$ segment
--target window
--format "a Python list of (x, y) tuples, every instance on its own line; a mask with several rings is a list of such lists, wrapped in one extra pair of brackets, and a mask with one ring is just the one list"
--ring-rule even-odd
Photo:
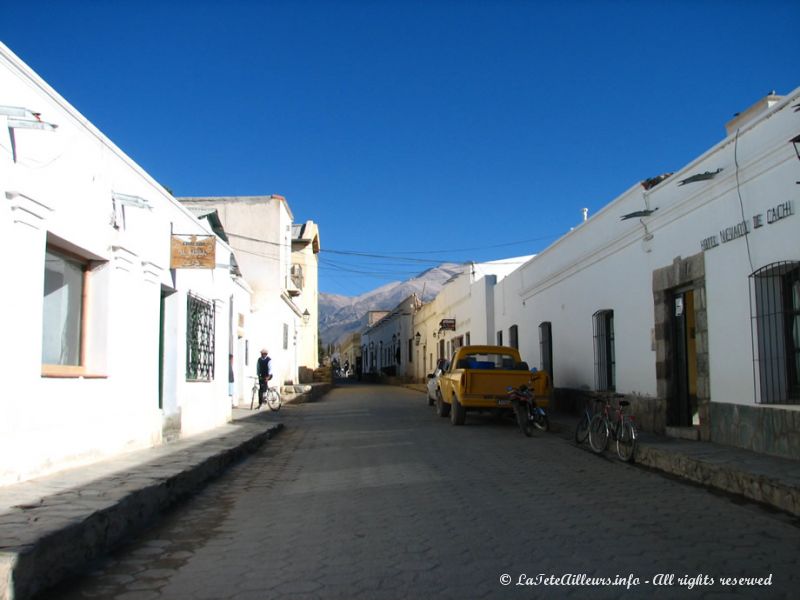
[(467, 346), (471, 345), (471, 339), (470, 332), (466, 332), (465, 335), (465, 345), (467, 345)]
[(552, 339), (552, 331), (550, 322), (542, 322), (539, 326), (539, 339), (540, 347), (541, 369), (549, 374), (552, 382), (553, 378), (553, 374)]
[(215, 334), (215, 314), (213, 302), (205, 300), (193, 294), (187, 294), (187, 338), (186, 361), (186, 379), (190, 381), (210, 381), (214, 379)]
[(283, 326), (283, 349), (286, 350), (288, 349), (289, 337), (289, 328), (288, 324), (284, 323)]
[(509, 329), (509, 345), (514, 348), (519, 350), (518, 333), (518, 325), (512, 325)]
[(408, 362), (411, 363), (413, 362), (413, 343), (412, 339), (408, 339)]
[(503, 335), (502, 331), (498, 331), (496, 334), (497, 345), (500, 346), (504, 345), (503, 344)]
[[(84, 297), (88, 267), (88, 262), (49, 246), (46, 248), (43, 299), (42, 364), (48, 366), (56, 366), (56, 368), (43, 368), (44, 374), (69, 373), (79, 374), (80, 368), (84, 366), (84, 345), (85, 326)], [(71, 369), (63, 367), (80, 367)]]
[(800, 399), (800, 262), (779, 262), (763, 267), (751, 275), (751, 293), (754, 297), (752, 321), (757, 343), (757, 354), (756, 359), (761, 403), (798, 403)]
[(614, 315), (613, 310), (602, 310), (593, 314), (595, 373), (595, 389), (601, 391), (612, 391), (616, 389), (615, 378), (614, 322)]
[(454, 352), (464, 345), (464, 337), (462, 336), (458, 336), (454, 338), (453, 337), (451, 348), (452, 352)]
[(300, 264), (292, 264), (290, 270), (290, 276), (291, 280), (297, 289), (302, 290), (304, 286), (303, 269)]

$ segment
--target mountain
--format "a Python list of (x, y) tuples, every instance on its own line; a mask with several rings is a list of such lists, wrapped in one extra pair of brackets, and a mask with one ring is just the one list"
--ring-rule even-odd
[(444, 263), (436, 267), (429, 269), (406, 281), (389, 283), (359, 296), (353, 297), (332, 294), (320, 293), (319, 302), (319, 335), (323, 345), (334, 343), (347, 334), (358, 332), (367, 325), (367, 312), (377, 310), (392, 310), (403, 300), (415, 292), (424, 303), (432, 300), (441, 290), (444, 284), (454, 276), (463, 272), (465, 265), (453, 263)]

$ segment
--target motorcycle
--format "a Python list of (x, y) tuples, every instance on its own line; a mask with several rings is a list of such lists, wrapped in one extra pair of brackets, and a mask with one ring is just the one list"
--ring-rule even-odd
[(530, 438), (534, 428), (544, 431), (549, 431), (549, 421), (545, 410), (536, 403), (533, 390), (526, 385), (523, 385), (518, 388), (511, 386), (507, 387), (508, 397), (511, 402), (516, 418), (517, 423), (524, 435)]

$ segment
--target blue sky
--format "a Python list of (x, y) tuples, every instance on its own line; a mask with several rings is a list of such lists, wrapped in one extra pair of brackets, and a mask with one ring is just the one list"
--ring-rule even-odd
[(427, 1), (165, 1), (111, 2), (77, 1), (5, 2), (0, 19), (0, 39), (149, 173), (177, 195), (285, 195), (298, 222), (312, 219), (321, 226), (321, 290), (353, 296), (445, 261), (493, 260), (539, 252), (580, 221), (583, 206), (595, 212), (640, 180), (680, 168), (724, 137), (724, 123), (772, 90), (787, 94), (799, 85), (800, 3), (793, 1)]

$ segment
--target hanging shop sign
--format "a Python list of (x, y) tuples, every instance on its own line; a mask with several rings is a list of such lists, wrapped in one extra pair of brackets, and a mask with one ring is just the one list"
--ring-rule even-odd
[(442, 319), (440, 322), (440, 330), (445, 330), (456, 331), (456, 319)]
[(755, 215), (749, 220), (743, 220), (720, 230), (718, 235), (714, 234), (701, 240), (700, 245), (702, 250), (707, 251), (725, 243), (730, 242), (749, 234), (752, 230), (762, 228), (765, 224), (771, 225), (794, 214), (794, 209), (792, 201), (786, 201), (768, 209), (765, 213), (760, 213)]
[(170, 268), (177, 269), (195, 268), (200, 269), (214, 269), (216, 263), (215, 259), (216, 239), (215, 235), (171, 235), (171, 251)]

